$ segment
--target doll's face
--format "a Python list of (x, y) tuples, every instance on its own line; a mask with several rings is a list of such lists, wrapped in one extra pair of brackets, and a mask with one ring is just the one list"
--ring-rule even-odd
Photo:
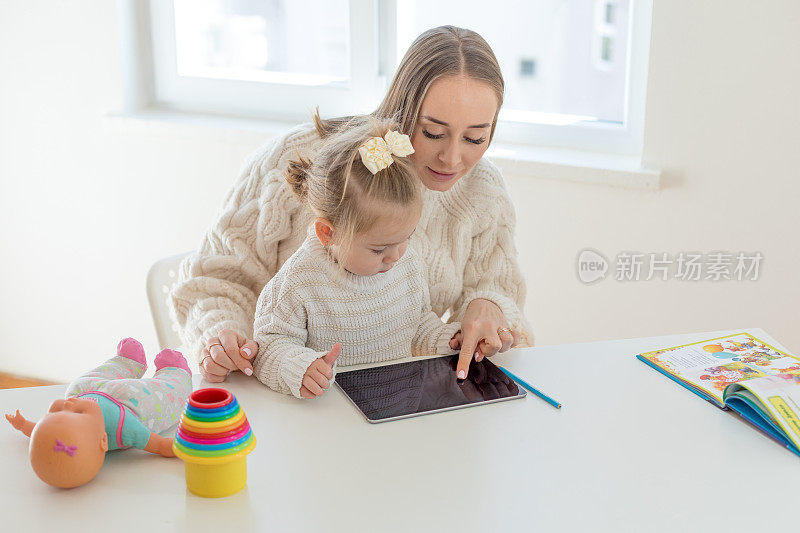
[(94, 478), (102, 465), (108, 446), (102, 411), (97, 403), (89, 399), (71, 398), (66, 400), (57, 400), (52, 403), (48, 412), (36, 425), (31, 435), (30, 450), (31, 465), (38, 476), (48, 484), (62, 488), (70, 488), (82, 485)]

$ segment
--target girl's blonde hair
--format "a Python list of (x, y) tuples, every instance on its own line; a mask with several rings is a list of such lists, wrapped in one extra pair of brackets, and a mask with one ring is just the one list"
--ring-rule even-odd
[[(422, 102), (431, 84), (439, 78), (461, 75), (484, 82), (492, 88), (497, 98), (498, 104), (492, 125), (489, 139), (490, 143), (496, 128), (498, 114), (503, 102), (504, 82), (498, 62), (490, 46), (479, 34), (471, 30), (452, 26), (440, 26), (424, 32), (412, 43), (401, 62), (384, 99), (372, 115), (380, 117), (394, 117), (399, 124), (401, 133), (412, 135), (417, 121)], [(318, 131), (323, 137), (337, 130), (348, 121), (349, 117), (321, 120), (317, 115), (314, 120)]]
[(394, 120), (367, 115), (351, 117), (338, 128), (336, 132), (329, 135), (311, 161), (301, 157), (290, 162), (285, 177), (295, 194), (311, 208), (315, 215), (329, 221), (334, 227), (334, 241), (345, 254), (356, 236), (368, 230), (385, 212), (385, 207), (379, 203), (389, 203), (408, 209), (410, 214), (417, 215), (422, 205), (421, 183), (409, 158), (392, 155), (394, 163), (373, 175), (362, 162), (358, 148), (373, 137), (383, 137), (389, 131), (397, 130), (399, 126)]

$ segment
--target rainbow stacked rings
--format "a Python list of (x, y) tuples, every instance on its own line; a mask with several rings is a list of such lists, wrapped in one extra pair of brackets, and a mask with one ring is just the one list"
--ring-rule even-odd
[(229, 391), (218, 388), (203, 388), (192, 393), (187, 402), (173, 444), (174, 454), (184, 461), (187, 486), (191, 492), (204, 497), (225, 497), (236, 493), (246, 486), (247, 476), (246, 457), (255, 447), (256, 441), (246, 417), (235, 397)]

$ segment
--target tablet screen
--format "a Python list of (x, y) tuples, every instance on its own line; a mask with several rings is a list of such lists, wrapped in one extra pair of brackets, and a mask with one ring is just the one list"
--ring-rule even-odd
[(456, 367), (458, 355), (444, 357), (422, 360), (337, 373), (335, 382), (370, 422), (380, 422), (446, 410), (523, 397), (527, 393), (487, 358), (477, 363), (473, 359), (466, 380), (456, 380)]

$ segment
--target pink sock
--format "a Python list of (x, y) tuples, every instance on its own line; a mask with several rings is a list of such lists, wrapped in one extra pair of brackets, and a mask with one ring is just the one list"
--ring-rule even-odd
[(157, 370), (167, 367), (175, 367), (183, 369), (191, 375), (192, 373), (184, 356), (179, 351), (168, 349), (164, 349), (155, 357), (154, 362)]
[(132, 338), (125, 338), (118, 343), (117, 350), (117, 355), (128, 358), (144, 365), (145, 369), (147, 367), (147, 363), (144, 350), (140, 342)]

